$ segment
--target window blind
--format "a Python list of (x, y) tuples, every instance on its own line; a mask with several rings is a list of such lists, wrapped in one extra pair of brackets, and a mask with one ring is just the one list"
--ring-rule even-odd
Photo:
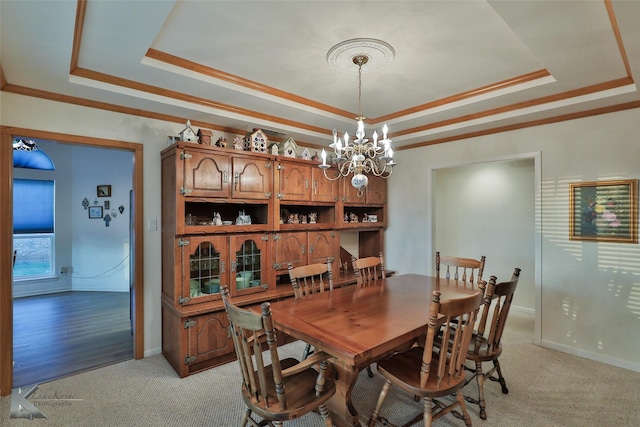
[(14, 234), (45, 233), (54, 233), (54, 181), (48, 180), (14, 179), (13, 194), (13, 218)]

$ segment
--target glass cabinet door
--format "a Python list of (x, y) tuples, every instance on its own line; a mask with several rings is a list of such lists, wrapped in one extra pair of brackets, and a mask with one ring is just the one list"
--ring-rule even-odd
[(205, 237), (190, 237), (188, 261), (189, 274), (183, 276), (188, 277), (189, 281), (183, 288), (183, 296), (188, 296), (190, 299), (189, 303), (196, 303), (211, 299), (212, 297), (219, 298), (220, 294), (220, 286), (226, 283), (225, 277), (227, 268), (225, 255), (227, 252), (226, 237), (222, 236), (209, 236)]
[(262, 291), (268, 289), (268, 280), (263, 272), (266, 272), (268, 239), (267, 234), (252, 234), (250, 235), (235, 235), (231, 237), (231, 255), (233, 259), (230, 281), (230, 288), (235, 291), (235, 294), (241, 294)]

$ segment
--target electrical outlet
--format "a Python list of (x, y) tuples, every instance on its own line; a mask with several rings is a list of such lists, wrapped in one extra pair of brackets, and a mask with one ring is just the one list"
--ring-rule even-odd
[(60, 274), (65, 275), (63, 274), (67, 274), (67, 268), (68, 267), (64, 266), (62, 268), (61, 266), (60, 273)]

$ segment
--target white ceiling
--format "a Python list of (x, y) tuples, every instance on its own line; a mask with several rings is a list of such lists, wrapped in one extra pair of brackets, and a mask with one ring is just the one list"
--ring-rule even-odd
[(6, 83), (4, 91), (23, 93), (26, 88), (46, 97), (66, 95), (69, 102), (100, 102), (117, 111), (139, 110), (144, 114), (185, 123), (189, 118), (195, 127), (245, 132), (258, 127), (292, 137), (303, 144), (326, 145), (333, 127), (353, 134), (358, 110), (358, 78), (356, 65), (351, 74), (338, 71), (327, 64), (326, 55), (331, 47), (350, 38), (382, 39), (395, 49), (395, 60), (372, 74), (363, 66), (362, 109), (372, 130), (387, 122), (395, 148), (426, 144), (528, 122), (560, 118), (572, 113), (592, 112), (605, 107), (619, 108), (640, 107), (640, 98), (633, 78), (640, 75), (640, 1), (196, 1), (0, 0), (1, 66)]

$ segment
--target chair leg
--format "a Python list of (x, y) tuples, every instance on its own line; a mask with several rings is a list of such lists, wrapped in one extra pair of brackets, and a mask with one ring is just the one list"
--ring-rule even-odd
[[(503, 394), (507, 394), (510, 392), (509, 391), (506, 385), (506, 382), (502, 374), (500, 366), (498, 359), (494, 359), (493, 362), (495, 368), (498, 374), (498, 378), (497, 381), (499, 381), (501, 385)], [(494, 380), (493, 378), (490, 379)]]
[(241, 427), (246, 427), (249, 420), (251, 414), (251, 410), (247, 408), (244, 413), (241, 422)]
[[(316, 381), (316, 395), (320, 395), (324, 389), (326, 375), (329, 364), (327, 360), (323, 360), (319, 365), (319, 374)], [(324, 404), (318, 407), (318, 411), (324, 421), (325, 427), (332, 427), (333, 425), (327, 406)]]
[(431, 427), (433, 419), (433, 403), (431, 398), (425, 397), (424, 400), (424, 409), (423, 414), (424, 426), (427, 427)]
[(318, 411), (322, 418), (324, 422), (325, 427), (333, 427), (332, 419), (331, 418), (327, 407), (326, 404), (324, 404), (318, 407)]
[(458, 402), (463, 415), (463, 419), (467, 427), (472, 427), (472, 422), (468, 412), (466, 408), (465, 401), (463, 394), (461, 390), (459, 390), (456, 394), (456, 398)]
[(380, 393), (376, 407), (373, 412), (369, 421), (368, 427), (374, 427), (376, 423), (378, 417), (383, 403), (387, 396), (389, 390), (391, 386), (391, 381), (386, 380)]
[(479, 393), (479, 397), (477, 402), (473, 402), (478, 404), (480, 409), (479, 416), (481, 419), (486, 420), (487, 417), (486, 412), (486, 405), (484, 393), (484, 385), (485, 377), (482, 371), (482, 362), (476, 361), (476, 380)]
[(304, 348), (302, 359), (304, 360), (312, 353), (311, 346), (311, 345), (307, 343), (305, 346), (305, 350)]
[(367, 365), (366, 370), (369, 377), (369, 378), (373, 378), (374, 376), (374, 374), (373, 373), (370, 365)]

